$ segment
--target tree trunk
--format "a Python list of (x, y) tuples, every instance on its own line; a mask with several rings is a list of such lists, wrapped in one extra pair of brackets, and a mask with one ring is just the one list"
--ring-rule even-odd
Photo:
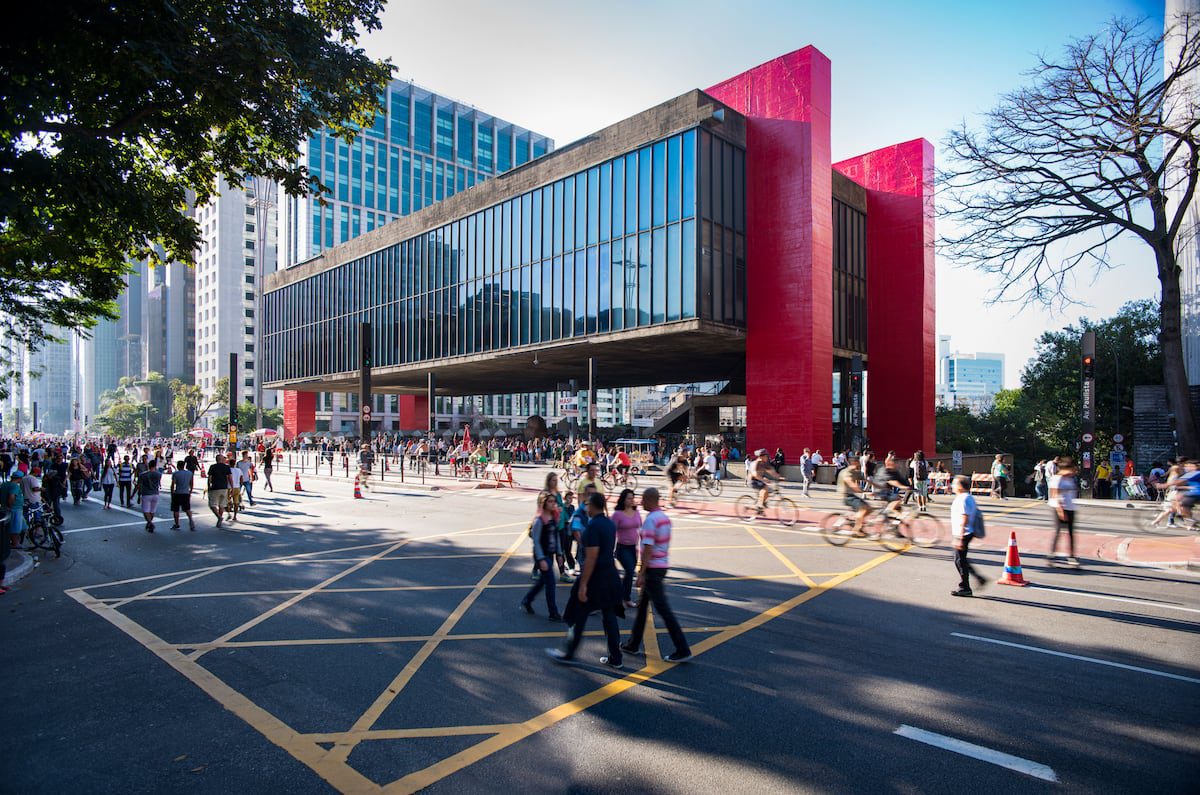
[(1161, 287), (1160, 317), (1161, 321), (1160, 338), (1163, 366), (1163, 375), (1169, 411), (1174, 414), (1179, 455), (1194, 458), (1200, 455), (1200, 447), (1185, 368), (1182, 340), (1180, 298), (1180, 273), (1174, 250), (1156, 248), (1156, 256)]

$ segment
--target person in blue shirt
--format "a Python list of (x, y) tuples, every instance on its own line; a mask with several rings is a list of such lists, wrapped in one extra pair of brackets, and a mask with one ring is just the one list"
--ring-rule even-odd
[(8, 531), (12, 548), (19, 547), (21, 534), (26, 530), (24, 511), (24, 494), (20, 480), (25, 476), (22, 471), (13, 469), (8, 481), (0, 484), (0, 508), (7, 510), (9, 515)]

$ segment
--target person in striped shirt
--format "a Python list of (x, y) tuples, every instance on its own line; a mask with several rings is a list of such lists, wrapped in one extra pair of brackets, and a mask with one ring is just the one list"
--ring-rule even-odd
[(643, 492), (642, 505), (647, 514), (641, 530), (641, 566), (638, 576), (637, 583), (640, 593), (635, 620), (629, 638), (621, 647), (624, 652), (639, 655), (646, 623), (648, 607), (652, 601), (656, 617), (663, 622), (674, 645), (674, 651), (663, 658), (669, 662), (680, 662), (691, 658), (690, 647), (665, 596), (664, 581), (669, 569), (669, 549), (672, 527), (670, 519), (660, 507), (660, 494), (656, 488), (648, 488)]

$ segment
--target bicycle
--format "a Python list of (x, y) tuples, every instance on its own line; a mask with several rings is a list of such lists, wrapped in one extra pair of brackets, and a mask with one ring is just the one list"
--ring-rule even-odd
[(778, 485), (768, 485), (769, 492), (764, 507), (760, 508), (756, 495), (743, 495), (738, 498), (735, 504), (736, 513), (739, 519), (745, 522), (761, 517), (765, 518), (769, 509), (774, 508), (776, 521), (785, 526), (790, 527), (796, 523), (799, 513), (799, 508), (790, 498), (783, 496)]
[[(610, 468), (601, 478), (601, 482), (607, 490), (616, 492), (620, 489), (628, 488), (636, 491), (638, 483), (637, 477), (630, 471), (626, 473), (619, 472), (614, 468)], [(567, 487), (574, 490), (574, 482)]]
[(36, 506), (27, 506), (25, 510), (26, 520), (25, 536), (34, 548), (39, 549), (52, 550), (56, 558), (61, 557), (61, 549), (64, 539), (62, 531), (51, 522), (46, 521), (42, 505)]
[(865, 538), (876, 541), (891, 551), (902, 551), (912, 544), (925, 548), (936, 546), (942, 535), (941, 521), (932, 516), (915, 512), (885, 515), (882, 510), (875, 511), (865, 519), (861, 535), (854, 532), (854, 526), (857, 516), (855, 511), (846, 510), (829, 514), (823, 518), (819, 526), (821, 534), (825, 541), (835, 546), (843, 546), (856, 538)]
[(710, 496), (717, 497), (722, 493), (722, 486), (721, 481), (711, 475), (711, 474), (702, 478), (695, 474), (691, 474), (680, 484), (685, 493), (692, 494), (696, 493), (702, 489), (706, 490)]

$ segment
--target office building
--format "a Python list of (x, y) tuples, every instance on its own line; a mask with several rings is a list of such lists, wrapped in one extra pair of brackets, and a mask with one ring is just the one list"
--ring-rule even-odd
[(1004, 355), (1000, 353), (966, 353), (950, 351), (950, 336), (938, 336), (938, 405), (949, 407), (966, 407), (977, 413), (989, 409), (996, 393), (1003, 389)]
[[(1189, 385), (1200, 385), (1200, 203), (1194, 195), (1190, 200), (1176, 243), (1176, 252), (1180, 269), (1181, 319), (1185, 365)], [(1192, 36), (1200, 25), (1200, 0), (1167, 0), (1165, 8), (1165, 24), (1167, 35), (1164, 44), (1164, 69), (1168, 75), (1178, 62), (1182, 42), (1180, 27), (1185, 15), (1191, 17)], [(1172, 123), (1196, 118), (1200, 113), (1200, 73), (1193, 70), (1174, 83), (1172, 92), (1167, 101), (1167, 114)], [(1173, 214), (1184, 196), (1187, 180), (1188, 154), (1183, 150), (1174, 165), (1165, 172), (1169, 212)]]
[(861, 432), (858, 361), (886, 388), (865, 391), (872, 445), (902, 452), (934, 448), (935, 314), (933, 283), (932, 146), (923, 140), (909, 141), (834, 164), (830, 157), (831, 64), (820, 51), (806, 46), (703, 91), (690, 91), (531, 162), (270, 275), (264, 288), (265, 385), (285, 390), (285, 433), (294, 434), (314, 427), (316, 392), (353, 390), (357, 384), (360, 323), (370, 321), (374, 390), (404, 396), (427, 408), (429, 376), (437, 396), (550, 391), (569, 378), (586, 385), (591, 360), (596, 388), (724, 380), (745, 389), (748, 446), (834, 449)]

